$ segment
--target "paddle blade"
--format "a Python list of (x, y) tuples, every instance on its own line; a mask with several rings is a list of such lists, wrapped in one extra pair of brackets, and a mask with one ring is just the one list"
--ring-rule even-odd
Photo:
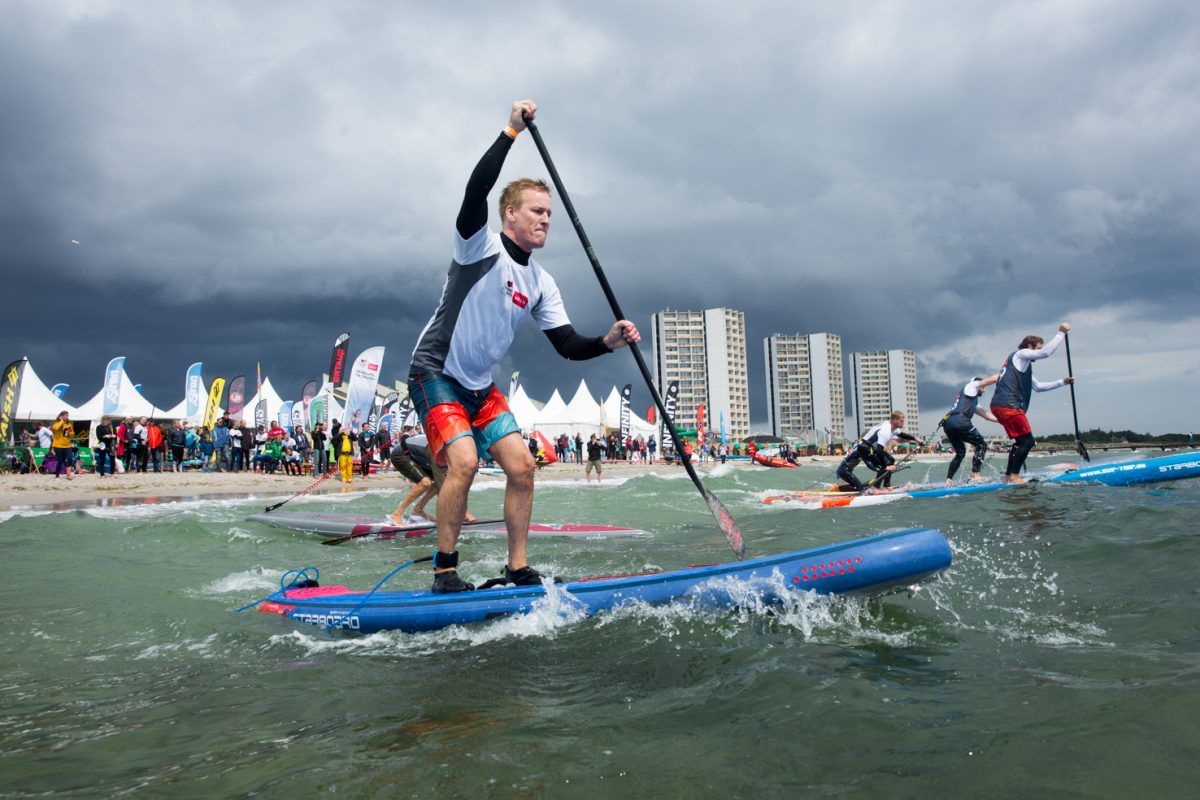
[(735, 521), (722, 502), (708, 490), (704, 488), (703, 495), (710, 509), (717, 521), (727, 541), (740, 561), (744, 556), (744, 542), (742, 534)]
[(1078, 453), (1085, 461), (1090, 462), (1090, 457), (1086, 448), (1080, 439), (1076, 439), (1076, 449)]

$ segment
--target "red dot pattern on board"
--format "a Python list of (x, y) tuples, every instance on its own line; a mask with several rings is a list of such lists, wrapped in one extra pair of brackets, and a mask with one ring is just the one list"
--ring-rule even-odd
[(801, 574), (793, 577), (793, 582), (797, 583), (826, 578), (855, 572), (855, 564), (862, 564), (862, 557), (857, 556), (852, 559), (848, 558), (834, 562), (823, 563), (807, 566), (802, 566), (800, 570)]

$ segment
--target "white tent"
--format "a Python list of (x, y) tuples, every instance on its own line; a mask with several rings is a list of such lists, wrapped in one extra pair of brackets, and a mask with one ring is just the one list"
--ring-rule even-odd
[(31, 363), (26, 361), (22, 375), (19, 394), (13, 416), (16, 420), (51, 420), (64, 410), (68, 411), (72, 419), (80, 418), (76, 409), (55, 395), (44, 384), (34, 370)]
[[(137, 391), (124, 369), (122, 370), (119, 395), (115, 410), (109, 413), (109, 417), (147, 417), (153, 419), (165, 420), (169, 418), (168, 412), (156, 407)], [(76, 415), (79, 420), (100, 420), (104, 414), (104, 403), (105, 387), (103, 387), (87, 402), (77, 408)]]
[(246, 402), (241, 415), (241, 420), (249, 425), (254, 425), (255, 410), (260, 399), (266, 398), (266, 422), (268, 423), (273, 420), (278, 421), (278, 415), (284, 401), (274, 389), (268, 377), (263, 380), (261, 390)]
[[(518, 415), (518, 422), (524, 430), (535, 429), (552, 439), (564, 433), (573, 437), (577, 432), (585, 438), (594, 433), (599, 434), (601, 429), (601, 409), (590, 393), (585, 381), (581, 380), (580, 385), (570, 403), (564, 403), (560, 394), (556, 389), (544, 407), (533, 416), (531, 422), (525, 423)], [(516, 394), (527, 400), (523, 388), (519, 387)]]
[[(620, 430), (620, 413), (621, 399), (619, 390), (614, 386), (605, 401), (603, 407), (604, 423), (611, 430)], [(639, 416), (630, 409), (630, 435), (634, 437), (648, 437), (656, 434), (656, 426), (652, 425)]]
[(508, 401), (508, 405), (516, 420), (518, 427), (525, 432), (532, 430), (536, 427), (540, 419), (540, 412), (525, 392), (523, 386), (519, 385)]

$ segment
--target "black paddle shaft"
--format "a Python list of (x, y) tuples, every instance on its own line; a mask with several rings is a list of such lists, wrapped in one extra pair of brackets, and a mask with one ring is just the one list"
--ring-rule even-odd
[[(1069, 385), (1073, 415), (1075, 436), (1077, 448), (1077, 452), (1088, 462), (1090, 462), (1090, 456), (1082, 441), (1079, 428), (1074, 385), (1073, 379)], [(1064, 333), (1064, 342), (1068, 367), (1068, 377), (1073, 378), (1073, 369), (1071, 359), (1069, 340), (1069, 334)]]
[[(645, 383), (664, 422), (680, 452), (681, 461), (692, 481), (704, 497), (706, 502), (716, 518), (727, 540), (739, 559), (744, 556), (744, 541), (740, 530), (725, 507), (710, 491), (705, 488), (692, 463), (690, 457), (681, 447), (682, 441), (651, 376), (637, 343), (628, 343)], [(536, 125), (527, 115), (524, 120), (558, 193), (613, 313), (618, 321), (626, 318), (610, 285)]]

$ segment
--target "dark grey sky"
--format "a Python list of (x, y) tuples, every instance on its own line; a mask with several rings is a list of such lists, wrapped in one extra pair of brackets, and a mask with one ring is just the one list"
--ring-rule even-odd
[[(450, 252), (452, 223), (467, 175), (519, 96), (538, 100), (543, 133), (622, 304), (642, 327), (658, 308), (734, 307), (747, 312), (753, 419), (766, 419), (760, 339), (773, 332), (832, 330), (842, 334), (846, 350), (906, 347), (918, 352), (924, 430), (969, 375), (994, 368), (1025, 333), (1050, 334), (1059, 320), (1070, 319), (1083, 425), (1159, 431), (1195, 428), (1196, 403), (1172, 401), (1200, 391), (1200, 156), (1200, 6), (1186, 2), (952, 2), (927, 4), (527, 3), (515, 10), (490, 4), (9, 2), (0, 29), (0, 256), (10, 292), (3, 360), (28, 354), (46, 383), (69, 382), (77, 404), (99, 389), (105, 362), (118, 353), (151, 400), (166, 407), (180, 400), (185, 367), (202, 359), (207, 376), (252, 373), (257, 360), (286, 396), (326, 368), (333, 336), (352, 331), (352, 356), (367, 345), (386, 344), (385, 376), (402, 376), (412, 344), (436, 303)], [(638, 378), (627, 354), (579, 365), (562, 362), (533, 328), (521, 334), (504, 369), (520, 368), (530, 395), (541, 399), (586, 377), (596, 390)], [(558, 280), (577, 328), (598, 333), (610, 316), (564, 214), (539, 258)], [(1066, 392), (1035, 400), (1035, 428), (1065, 431), (1070, 419)], [(525, 136), (509, 158), (504, 178), (545, 173)], [(1066, 373), (1059, 361), (1038, 367), (1044, 378)]]

